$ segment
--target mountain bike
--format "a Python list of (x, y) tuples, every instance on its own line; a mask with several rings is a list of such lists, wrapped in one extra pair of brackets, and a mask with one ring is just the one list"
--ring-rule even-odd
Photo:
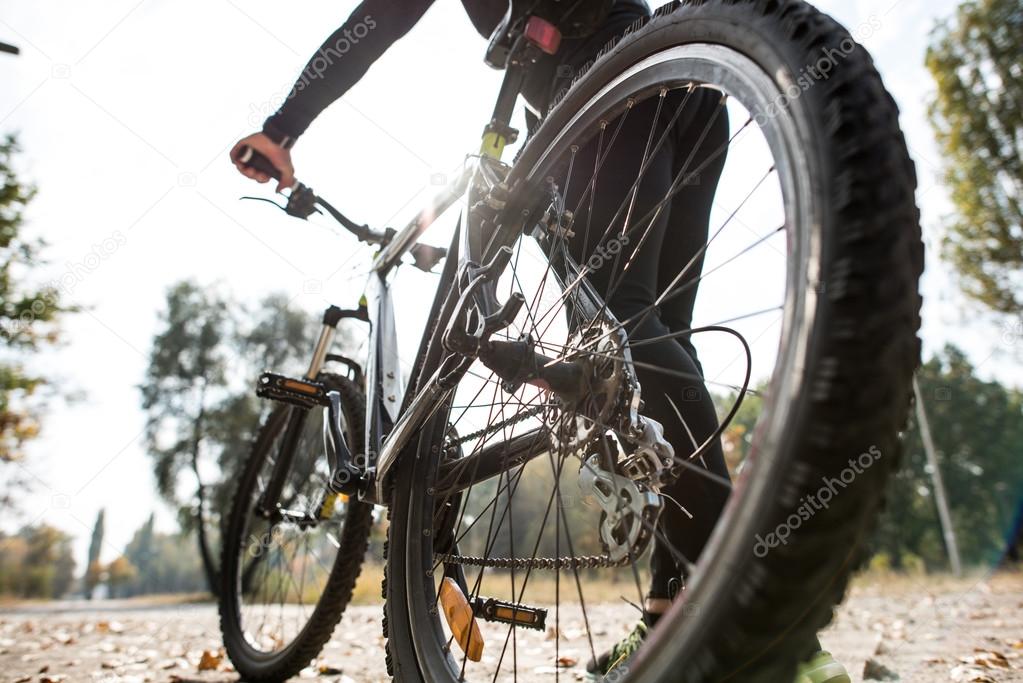
[[(667, 506), (687, 507), (662, 491), (681, 476), (728, 489), (729, 502), (699, 558), (670, 547), (685, 580), (680, 594), (638, 654), (607, 677), (631, 681), (786, 681), (845, 591), (894, 470), (920, 352), (918, 280), (924, 266), (913, 170), (897, 120), (897, 109), (866, 53), (838, 23), (799, 0), (709, 0), (669, 4), (607, 46), (596, 60), (578, 71), (509, 164), (501, 156), (517, 134), (509, 122), (525, 76), (553, 40), (587, 31), (606, 3), (515, 2), (489, 43), (487, 61), (506, 72), (480, 153), (468, 156), (462, 173), (402, 230), (376, 230), (351, 220), (303, 184), (293, 187), (284, 210), (301, 219), (322, 212), (377, 250), (360, 306), (328, 309), (307, 373), (299, 378), (266, 372), (256, 391), (280, 404), (265, 424), (242, 476), (225, 533), (221, 619), (227, 651), (245, 681), (283, 680), (307, 665), (329, 639), (348, 602), (367, 547), (374, 505), (387, 507), (384, 632), (388, 672), (401, 682), (558, 678), (617, 639), (643, 599), (647, 555), (653, 543), (669, 543), (657, 523)], [(727, 153), (707, 240), (686, 259), (664, 252), (656, 303), (625, 316), (615, 314), (616, 288), (669, 203), (699, 184), (700, 173)], [(667, 136), (658, 121), (676, 121), (698, 95), (731, 124), (725, 145), (703, 150), (701, 135), (661, 197), (642, 197), (645, 177)], [(666, 440), (665, 426), (644, 412), (655, 396), (644, 377), (709, 388), (721, 426), (705, 439)], [(408, 259), (429, 273), (443, 261), (429, 320), (406, 378), (399, 363), (392, 282)], [(586, 224), (609, 194), (597, 184), (627, 122), (654, 110), (632, 182), (608, 225)], [(634, 331), (674, 297), (697, 291), (695, 323), (653, 338)], [(702, 368), (698, 377), (656, 366), (649, 351), (666, 342), (698, 345)], [(368, 325), (368, 358), (361, 364), (330, 350), (337, 325), (345, 319)], [(431, 223), (462, 209), (447, 250), (418, 242)], [(705, 470), (700, 460), (713, 443), (723, 443), (732, 483)], [(698, 403), (671, 402), (683, 428)], [(280, 175), (251, 149), (244, 161), (271, 175)]]

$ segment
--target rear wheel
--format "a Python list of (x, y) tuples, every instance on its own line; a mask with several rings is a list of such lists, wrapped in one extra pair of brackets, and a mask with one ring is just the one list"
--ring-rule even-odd
[[(220, 621), (226, 650), (239, 674), (248, 681), (282, 681), (295, 675), (317, 656), (343, 615), (359, 575), (372, 524), (372, 505), (328, 494), (329, 469), (324, 451), (323, 424), (325, 409), (304, 410), (286, 406), (273, 411), (260, 431), (238, 485), (226, 530), (223, 552)], [(279, 501), (283, 518), (268, 519), (257, 512), (257, 503), (283, 450), (289, 425), (297, 422), (301, 429)], [(323, 373), (318, 379), (341, 394), (348, 444), (362, 445), (366, 403), (360, 387), (345, 377)]]
[[(623, 599), (641, 604), (648, 580), (644, 558), (653, 536), (667, 544), (685, 576), (685, 590), (635, 659), (617, 671), (631, 681), (788, 680), (841, 597), (879, 507), (885, 481), (898, 462), (898, 434), (907, 414), (912, 372), (917, 364), (922, 247), (914, 198), (915, 177), (898, 124), (896, 108), (866, 54), (838, 24), (801, 1), (705, 1), (670, 6), (605, 52), (574, 84), (525, 147), (510, 175), (511, 206), (526, 206), (555, 182), (576, 217), (572, 229), (505, 226), (494, 241), (515, 250), (498, 291), (522, 294), (527, 303), (505, 336), (555, 360), (583, 365), (592, 391), (573, 403), (535, 386), (508, 386), (477, 361), (421, 436), (419, 456), (398, 463), (391, 502), (385, 624), (391, 673), (401, 681), (514, 680), (578, 666), (618, 638), (638, 615)], [(644, 444), (663, 445), (625, 428), (630, 407), (643, 420), (658, 387), (674, 381), (678, 423), (671, 425), (674, 472), (708, 488), (728, 486), (700, 460), (719, 436), (695, 434), (688, 428), (702, 402), (685, 403), (685, 387), (713, 394), (734, 489), (702, 554), (688, 557), (651, 521), (671, 506), (691, 507), (698, 498), (676, 500), (629, 463)], [(590, 285), (610, 302), (645, 241), (662, 209), (728, 150), (707, 240), (694, 257), (665, 253), (655, 306), (586, 307), (579, 292)], [(650, 199), (643, 174), (663, 138), (654, 122), (684, 117), (696, 94), (732, 126), (724, 149), (702, 149), (701, 135), (663, 197)], [(633, 185), (612, 199), (621, 209), (609, 223), (586, 227), (593, 203), (608, 200), (601, 165), (630, 116), (648, 111), (650, 132), (633, 151), (639, 170)], [(462, 606), (446, 579), (461, 585), (469, 604), (494, 597), (531, 618), (546, 609), (547, 634), (514, 624), (476, 619), (485, 646), (481, 657), (466, 655), (463, 619), (444, 617)], [(655, 339), (639, 331), (647, 315), (662, 315), (667, 300), (698, 289), (692, 324)], [(668, 341), (698, 346), (703, 379), (637, 358)]]

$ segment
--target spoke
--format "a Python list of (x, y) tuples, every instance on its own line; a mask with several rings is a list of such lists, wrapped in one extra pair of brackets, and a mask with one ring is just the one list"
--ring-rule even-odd
[[(554, 466), (553, 457), (549, 458), (557, 489), (559, 516), (566, 538), (569, 555), (574, 557), (575, 553), (570, 531), (563, 512), (564, 505), (560, 490), (560, 479), (565, 457), (559, 456), (559, 462), (556, 471)], [(573, 561), (571, 564), (584, 621), (588, 642), (593, 660), (598, 660), (592, 637), (592, 630), (590, 626), (580, 579), (578, 569)]]
[[(604, 297), (604, 304), (599, 314), (603, 314), (608, 302), (624, 280), (637, 255), (651, 233), (654, 225), (666, 202), (662, 200), (657, 206), (657, 210), (649, 221), (641, 220), (639, 224), (646, 222), (647, 226), (632, 254), (619, 276), (612, 283)], [(684, 186), (689, 182), (688, 168), (724, 106), (726, 99), (723, 95), (717, 109), (705, 125), (698, 139), (685, 162), (669, 188), (668, 194), (669, 198), (681, 180)], [(638, 191), (638, 181), (634, 185), (633, 195), (622, 231), (622, 237), (629, 233), (629, 224)], [(615, 257), (611, 272), (613, 277), (618, 267), (621, 251)], [(659, 102), (655, 124), (660, 111), (660, 102)], [(665, 132), (665, 137), (672, 128), (668, 127)], [(686, 101), (692, 92), (692, 87), (686, 97)], [(662, 89), (662, 102), (664, 92)]]
[[(691, 83), (685, 94), (653, 150), (650, 149), (654, 134), (657, 130), (657, 122), (660, 117), (661, 110), (667, 90), (662, 89), (658, 100), (657, 113), (651, 128), (635, 180), (627, 191), (619, 206), (604, 232), (596, 241), (597, 244), (602, 243), (610, 235), (615, 224), (628, 205), (628, 211), (622, 231), (625, 235), (628, 231), (628, 224), (639, 188), (639, 185), (646, 176), (651, 164), (651, 158), (656, 155), (663, 145), (676, 121), (695, 90)], [(604, 159), (601, 163), (593, 170), (593, 177), (590, 182), (593, 189), (589, 196), (589, 207), (586, 217), (586, 230), (583, 236), (582, 258), (586, 258), (593, 212), (593, 201), (596, 194), (596, 177), (604, 164)], [(572, 289), (577, 291), (575, 287), (567, 287), (557, 308), (552, 307), (540, 319), (541, 323), (548, 315), (556, 316), (568, 300), (567, 295)], [(580, 274), (580, 278), (590, 272), (589, 267), (584, 265), (584, 271)], [(578, 213), (582, 205), (581, 197), (574, 213)], [(615, 255), (615, 261), (614, 268), (618, 268), (619, 253)], [(578, 305), (578, 293), (576, 293), (576, 302)]]
[[(753, 118), (749, 118), (744, 125), (701, 164), (689, 175), (697, 175), (705, 168), (727, 150), (732, 143), (753, 123)], [(575, 280), (567, 285), (562, 295), (562, 299), (567, 297), (592, 270), (583, 263)], [(636, 223), (642, 226), (654, 213), (662, 208), (681, 189), (677, 188), (671, 192)]]
[[(775, 170), (773, 164), (745, 197), (741, 203), (715, 232), (700, 248), (672, 281), (638, 322), (633, 326), (637, 328), (652, 314), (656, 307), (662, 305), (668, 295), (689, 272), (706, 252), (709, 247), (727, 226), (739, 211)], [(635, 318), (637, 316), (633, 316), (630, 321)]]
[[(536, 559), (540, 544), (549, 518), (551, 507), (555, 498), (553, 490), (551, 495), (548, 499), (545, 509), (533, 548), (531, 559)], [(499, 657), (495, 673), (495, 681), (500, 670), (507, 648), (511, 633), (511, 628), (509, 628)], [(525, 576), (519, 593), (514, 602), (521, 604), (525, 590), (532, 572), (532, 566), (527, 566)]]
[(690, 328), (650, 338), (646, 338), (635, 341), (630, 341), (629, 348), (635, 348), (640, 347), (686, 336), (689, 336), (702, 329), (719, 327), (743, 320), (752, 318), (783, 310), (784, 305), (782, 304), (762, 309), (716, 322), (710, 325), (697, 328)]

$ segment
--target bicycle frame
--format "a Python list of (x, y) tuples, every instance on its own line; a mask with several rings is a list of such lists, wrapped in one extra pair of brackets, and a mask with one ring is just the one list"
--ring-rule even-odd
[[(287, 212), (303, 217), (311, 213), (316, 201), (360, 239), (384, 244), (374, 258), (361, 304), (370, 324), (366, 381), (366, 404), (364, 481), (373, 485), (360, 487), (359, 496), (368, 501), (386, 505), (386, 478), (421, 426), (446, 399), (475, 357), (474, 344), (509, 324), (525, 300), (515, 293), (503, 304), (497, 301), (491, 279), (503, 269), (511, 255), (510, 246), (490, 243), (487, 228), (492, 228), (497, 215), (505, 212), (505, 201), (495, 199), (495, 191), (508, 192), (504, 182), (511, 168), (500, 160), (506, 144), (515, 141), (518, 132), (509, 123), (524, 81), (544, 46), (530, 39), (528, 25), (524, 34), (519, 34), (507, 58), (505, 75), (491, 120), (484, 129), (480, 153), (470, 157), (462, 172), (402, 229), (394, 234), (376, 233), (365, 226), (358, 226), (300, 185), (292, 193)], [(424, 381), (417, 366), (413, 372), (418, 391), (408, 398), (399, 362), (391, 281), (396, 268), (436, 219), (467, 193), (470, 210), (458, 232), (458, 244), (447, 253), (448, 260), (434, 299), (433, 311), (447, 310), (452, 320), (445, 332), (443, 361), (431, 377)], [(313, 383), (326, 363), (340, 317), (327, 315), (305, 378)], [(336, 393), (332, 398), (330, 430), (338, 452), (351, 455), (339, 425), (332, 424), (339, 419)], [(476, 330), (457, 330), (458, 344), (449, 341), (455, 326), (469, 327), (468, 321), (458, 320), (460, 313), (472, 307)], [(281, 472), (265, 507), (277, 498), (287, 462), (274, 469)], [(511, 210), (521, 212), (523, 229), (531, 215), (536, 222), (535, 207), (516, 207)], [(434, 330), (428, 324), (420, 345), (421, 354)], [(288, 436), (296, 439), (302, 420), (298, 420)]]

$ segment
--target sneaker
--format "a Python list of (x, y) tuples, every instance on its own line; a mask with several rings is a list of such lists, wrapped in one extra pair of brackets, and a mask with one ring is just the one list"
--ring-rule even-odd
[(799, 666), (795, 683), (851, 683), (851, 679), (843, 665), (836, 661), (830, 653), (825, 651), (819, 651)]
[(636, 625), (631, 632), (609, 650), (601, 655), (597, 660), (590, 660), (586, 668), (588, 680), (593, 681), (600, 681), (627, 660), (638, 651), (650, 628), (641, 620)]

